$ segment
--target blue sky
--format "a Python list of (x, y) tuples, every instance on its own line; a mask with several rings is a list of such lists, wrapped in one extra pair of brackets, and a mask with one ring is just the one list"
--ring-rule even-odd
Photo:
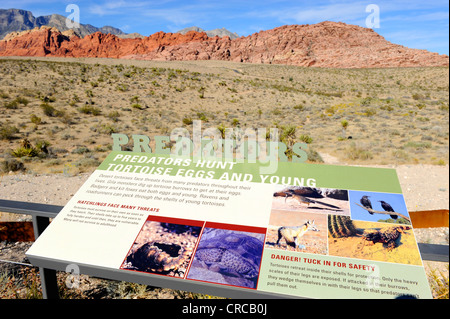
[(369, 199), (371, 202), (373, 209), (377, 211), (384, 211), (379, 201), (383, 200), (391, 205), (395, 211), (409, 217), (409, 213), (408, 213), (404, 198), (402, 194), (395, 194), (387, 193), (371, 192), (357, 191), (349, 190), (349, 198), (351, 213), (351, 218), (355, 220), (372, 221), (376, 221), (390, 219), (390, 215), (374, 214), (372, 215), (362, 208), (353, 204), (356, 203), (360, 204), (360, 200), (364, 194), (365, 195), (370, 196)]
[(388, 1), (384, 0), (354, 1), (340, 0), (326, 1), (248, 0), (194, 0), (189, 2), (176, 0), (136, 0), (132, 1), (118, 0), (103, 0), (99, 1), (75, 0), (60, 1), (52, 0), (35, 1), (31, 0), (1, 0), (0, 8), (16, 8), (29, 10), (36, 16), (57, 13), (66, 16), (70, 13), (65, 12), (66, 6), (72, 2), (80, 7), (80, 22), (100, 27), (106, 25), (117, 27), (128, 33), (137, 32), (147, 36), (159, 31), (172, 32), (195, 25), (207, 30), (224, 27), (241, 35), (246, 36), (261, 30), (266, 30), (287, 24), (312, 24), (327, 20), (332, 21), (340, 21), (365, 27), (367, 15), (366, 8), (368, 4), (376, 4), (380, 10), (380, 28), (374, 29), (389, 41), (412, 48), (424, 49), (443, 54), (449, 54), (449, 6), (447, 1), (433, 0)]

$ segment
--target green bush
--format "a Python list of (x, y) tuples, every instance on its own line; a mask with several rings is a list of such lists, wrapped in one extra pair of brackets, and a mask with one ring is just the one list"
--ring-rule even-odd
[(184, 117), (182, 120), (183, 124), (187, 125), (191, 125), (193, 122), (192, 118), (190, 117)]
[(39, 117), (34, 114), (32, 114), (30, 118), (30, 119), (33, 124), (37, 125), (41, 124), (42, 121), (40, 117)]
[(15, 100), (16, 102), (25, 106), (27, 106), (29, 104), (29, 100), (23, 97), (17, 97)]
[(51, 105), (46, 102), (45, 102), (40, 105), (43, 111), (46, 116), (53, 117), (60, 116), (61, 113), (55, 108)]
[(10, 140), (13, 139), (15, 134), (19, 132), (19, 130), (17, 127), (8, 125), (1, 125), (0, 123), (0, 139), (6, 140)]
[(39, 155), (39, 151), (34, 147), (20, 147), (12, 151), (12, 155), (15, 157), (19, 158), (24, 157), (36, 157)]
[(5, 173), (7, 173), (11, 171), (14, 172), (22, 170), (25, 170), (25, 168), (24, 164), (16, 159), (12, 158), (9, 158), (1, 162), (0, 166), (0, 170)]
[(85, 114), (91, 114), (95, 116), (99, 115), (101, 114), (101, 110), (98, 108), (91, 105), (85, 105), (77, 109), (82, 113)]
[(299, 137), (300, 141), (301, 141), (305, 143), (310, 144), (313, 142), (313, 138), (308, 135), (303, 135), (303, 134)]

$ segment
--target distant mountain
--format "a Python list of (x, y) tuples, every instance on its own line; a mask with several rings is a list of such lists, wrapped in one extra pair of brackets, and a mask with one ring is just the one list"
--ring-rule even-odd
[(185, 34), (190, 31), (201, 32), (205, 32), (208, 36), (209, 37), (219, 36), (220, 37), (229, 36), (232, 40), (240, 37), (237, 33), (233, 33), (225, 28), (217, 29), (206, 31), (204, 29), (194, 26), (193, 27), (189, 27), (176, 32), (176, 33)]
[(67, 34), (72, 30), (61, 32), (55, 28), (45, 26), (16, 34), (11, 33), (5, 40), (0, 40), (0, 56), (46, 56), (69, 57), (97, 57), (164, 61), (217, 60), (252, 63), (281, 64), (311, 67), (336, 68), (371, 68), (404, 67), (449, 66), (449, 55), (441, 55), (423, 50), (412, 49), (392, 43), (371, 29), (339, 22), (325, 21), (314, 25), (288, 25), (231, 40), (229, 37), (212, 38), (203, 32), (189, 32), (185, 34), (158, 32), (144, 38), (122, 39), (115, 35), (96, 32), (81, 38)]
[[(0, 9), (0, 40), (4, 38), (8, 34), (12, 32), (17, 32), (34, 29), (35, 27), (48, 26), (56, 28), (62, 32), (68, 30), (66, 23), (66, 17), (56, 14), (44, 16), (34, 17), (32, 13), (29, 11), (18, 9)], [(74, 28), (73, 30), (78, 36), (82, 37), (99, 31), (106, 34), (109, 33), (119, 36), (123, 36), (126, 34), (119, 29), (110, 26), (106, 26), (99, 28), (93, 26), (89, 24), (80, 24), (80, 28)]]

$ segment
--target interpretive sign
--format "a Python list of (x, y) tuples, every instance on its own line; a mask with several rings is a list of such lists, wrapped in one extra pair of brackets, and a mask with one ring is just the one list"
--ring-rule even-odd
[(259, 163), (224, 162), (164, 155), (113, 151), (89, 178), (27, 252), (30, 261), (39, 266), (72, 265), (99, 270), (93, 274), (114, 273), (119, 278), (138, 278), (140, 282), (164, 284), (165, 279), (171, 288), (214, 291), (217, 286), (219, 295), (227, 290), (273, 296), (320, 298), (395, 298), (399, 297), (432, 298), (415, 237), (395, 170), (387, 169), (280, 162), (274, 174), (264, 174)]

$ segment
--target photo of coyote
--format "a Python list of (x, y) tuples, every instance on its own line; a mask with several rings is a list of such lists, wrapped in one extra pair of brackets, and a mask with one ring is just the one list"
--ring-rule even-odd
[(320, 231), (316, 226), (314, 221), (307, 220), (303, 225), (295, 227), (282, 227), (278, 228), (278, 239), (276, 244), (279, 245), (281, 238), (285, 240), (286, 244), (292, 247), (301, 249), (305, 249), (307, 247), (304, 245), (300, 245), (298, 241), (307, 231)]
[(321, 254), (327, 254), (328, 249), (327, 238), (327, 216), (323, 214), (319, 214), (280, 210), (276, 210), (272, 209), (269, 224), (267, 231), (265, 245), (266, 248), (297, 252)]

